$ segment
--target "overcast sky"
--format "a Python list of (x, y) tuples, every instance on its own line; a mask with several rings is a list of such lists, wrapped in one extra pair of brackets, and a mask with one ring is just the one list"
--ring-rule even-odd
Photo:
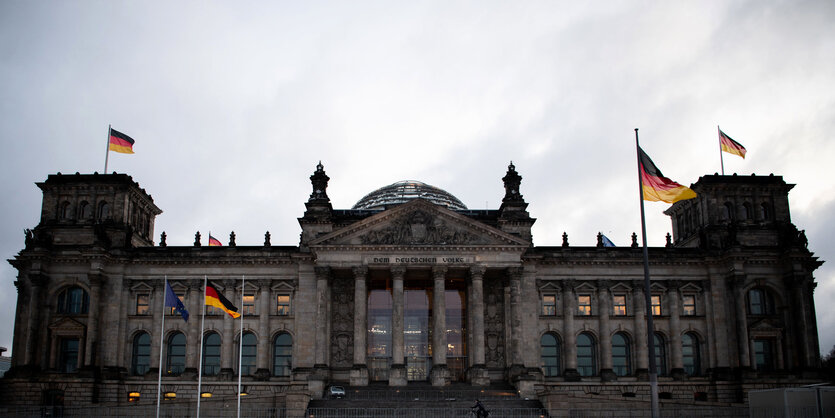
[[(38, 224), (42, 194), (34, 184), (50, 174), (103, 171), (108, 124), (136, 139), (134, 155), (110, 153), (109, 171), (128, 173), (147, 190), (164, 213), (157, 218), (155, 236), (166, 231), (169, 245), (191, 245), (197, 230), (226, 241), (234, 229), (239, 245), (260, 245), (268, 229), (274, 245), (297, 245), (300, 231), (297, 220), (311, 191), (309, 177), (320, 159), (331, 179), (328, 192), (335, 208), (349, 208), (369, 191), (402, 179), (419, 180), (447, 190), (473, 209), (497, 209), (504, 194), (501, 180), (511, 159), (523, 177), (521, 190), (536, 221), (533, 232), (535, 245), (559, 245), (565, 230), (572, 245), (594, 245), (599, 230), (618, 245), (628, 245), (631, 232), (640, 230), (633, 128), (640, 128), (641, 144), (666, 176), (686, 185), (720, 170), (716, 125), (748, 149), (747, 159), (725, 154), (725, 173), (780, 175), (795, 186), (790, 195), (793, 222), (807, 231), (810, 250), (827, 263), (817, 271), (816, 301), (822, 352), (827, 354), (835, 343), (835, 177), (831, 169), (835, 156), (835, 1), (778, 1), (412, 2), (8, 1), (0, 1), (0, 216), (0, 255), (9, 260), (24, 246), (23, 230)], [(5, 262), (0, 268), (0, 346), (11, 347), (17, 272)], [(649, 244), (659, 246), (672, 228), (663, 203), (647, 203)]]

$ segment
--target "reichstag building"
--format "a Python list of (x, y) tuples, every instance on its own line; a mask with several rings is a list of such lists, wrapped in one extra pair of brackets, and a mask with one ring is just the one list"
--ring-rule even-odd
[[(814, 381), (820, 360), (814, 300), (814, 271), (823, 263), (808, 250), (805, 235), (791, 222), (788, 195), (793, 186), (778, 176), (704, 175), (692, 187), (699, 197), (675, 203), (666, 210), (673, 227), (664, 247), (650, 247), (651, 287), (644, 287), (642, 252), (635, 234), (629, 247), (606, 247), (600, 235), (596, 246), (573, 246), (565, 234), (559, 246), (535, 246), (531, 232), (534, 222), (520, 188), (522, 178), (511, 163), (503, 178), (504, 196), (499, 210), (471, 209), (445, 190), (415, 181), (398, 182), (368, 193), (349, 209), (334, 209), (327, 194), (328, 178), (320, 162), (311, 177), (312, 192), (300, 219), (301, 235), (297, 246), (273, 246), (268, 232), (262, 245), (237, 246), (233, 235), (220, 246), (210, 246), (198, 233), (192, 246), (167, 246), (163, 232), (155, 245), (154, 218), (162, 212), (139, 184), (126, 174), (51, 175), (37, 186), (44, 192), (40, 223), (25, 234), (25, 248), (9, 262), (18, 270), (12, 368), (0, 384), (0, 404), (46, 404), (60, 399), (65, 405), (155, 403), (159, 368), (166, 397), (196, 400), (199, 362), (202, 354), (202, 393), (235, 398), (239, 371), (248, 397), (303, 411), (308, 400), (321, 398), (327, 385), (364, 386), (455, 385), (481, 387), (501, 382), (549, 405), (574, 392), (647, 398), (648, 358), (645, 294), (650, 293), (660, 390), (663, 398), (710, 402), (744, 402), (745, 391)], [(200, 346), (204, 275), (242, 311), (243, 326), (215, 307), (207, 312)], [(165, 278), (192, 315), (188, 322), (163, 305)], [(496, 173), (497, 198), (502, 188)]]

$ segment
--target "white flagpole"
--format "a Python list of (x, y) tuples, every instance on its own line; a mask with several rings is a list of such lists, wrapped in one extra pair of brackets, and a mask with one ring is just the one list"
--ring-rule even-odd
[(201, 327), (200, 336), (199, 334), (200, 342), (199, 356), (198, 375), (198, 386), (197, 395), (198, 395), (196, 412), (197, 414), (197, 418), (199, 418), (200, 414), (200, 404), (202, 396), (202, 371), (203, 349), (202, 351), (203, 343), (203, 336), (205, 319), (206, 309), (206, 293), (207, 277), (208, 276), (204, 275), (204, 284), (203, 295), (204, 295), (202, 311)]
[(245, 282), (245, 275), (242, 276), (241, 301), (241, 329), (239, 339), (238, 379), (238, 388), (237, 411), (237, 417), (240, 418), (241, 414), (241, 387), (242, 365), (243, 330), (244, 306)]
[(167, 276), (166, 274), (164, 281), (163, 291), (162, 316), (160, 336), (160, 347), (158, 369), (159, 369), (158, 376), (157, 399), (156, 413), (156, 417), (159, 418), (160, 412), (161, 390), (161, 381), (163, 365), (162, 363), (163, 355), (164, 328), (165, 308), (165, 296), (167, 289)]
[(717, 124), (717, 128), (719, 136), (719, 146), (720, 156), (721, 170), (723, 177), (724, 175), (724, 167), (722, 149), (721, 130)]
[(104, 172), (103, 174), (107, 174), (107, 170), (109, 154), (109, 148), (111, 132), (111, 126), (109, 123), (108, 130), (107, 142), (106, 151), (106, 159), (105, 163)]

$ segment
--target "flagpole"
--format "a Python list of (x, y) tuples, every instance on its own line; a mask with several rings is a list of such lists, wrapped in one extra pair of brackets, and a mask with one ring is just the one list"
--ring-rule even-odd
[(167, 289), (167, 275), (165, 275), (164, 281), (163, 292), (162, 315), (161, 327), (160, 336), (160, 347), (158, 369), (158, 383), (156, 413), (156, 417), (159, 418), (160, 412), (161, 390), (161, 381), (163, 365), (162, 364), (163, 352), (164, 330), (165, 309), (166, 307), (164, 299), (165, 299), (165, 293)]
[(719, 145), (719, 149), (721, 166), (721, 170), (723, 177), (724, 175), (724, 167), (722, 150), (721, 131), (721, 130), (718, 124), (717, 126), (718, 134)]
[(656, 418), (660, 417), (657, 381), (657, 371), (655, 361), (654, 332), (652, 313), (650, 279), (645, 219), (643, 187), (640, 150), (638, 135), (638, 128), (635, 128), (636, 151), (638, 161), (639, 193), (643, 246), (643, 252), (645, 300), (647, 329), (647, 342), (649, 361), (649, 373), (651, 396), (651, 407), (652, 417)]
[(109, 154), (109, 148), (111, 133), (111, 126), (109, 123), (108, 128), (108, 133), (106, 145), (106, 158), (105, 162), (104, 173), (102, 174), (107, 174), (107, 170)]
[(242, 365), (242, 358), (243, 336), (243, 319), (245, 314), (244, 305), (245, 283), (245, 275), (242, 276), (241, 301), (241, 323), (239, 341), (238, 381), (238, 385), (237, 408), (237, 417), (240, 418), (241, 414), (241, 387)]
[(197, 406), (196, 410), (197, 418), (199, 418), (200, 414), (200, 404), (202, 396), (202, 371), (203, 349), (202, 351), (203, 343), (203, 337), (204, 327), (206, 312), (206, 289), (207, 277), (208, 276), (204, 275), (204, 285), (203, 296), (204, 296), (202, 312), (203, 313), (201, 321), (200, 342), (199, 356), (198, 375), (198, 393)]

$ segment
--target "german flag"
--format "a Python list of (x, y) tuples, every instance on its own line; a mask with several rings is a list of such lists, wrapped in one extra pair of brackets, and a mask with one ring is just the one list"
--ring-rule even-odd
[(109, 146), (109, 150), (112, 151), (121, 153), (132, 154), (134, 153), (132, 149), (135, 142), (132, 138), (116, 130), (111, 128), (110, 131)]
[(747, 151), (744, 146), (743, 146), (728, 136), (718, 128), (718, 133), (719, 139), (722, 151), (742, 157), (744, 159)]
[(209, 238), (208, 243), (209, 246), (222, 246), (222, 244), (220, 241), (209, 234)]
[(240, 313), (238, 312), (238, 308), (234, 306), (231, 302), (222, 295), (212, 283), (207, 281), (205, 292), (205, 304), (211, 306), (221, 309), (234, 318), (240, 317)]
[(680, 200), (692, 199), (696, 197), (696, 193), (691, 189), (663, 176), (661, 172), (655, 165), (645, 152), (639, 147), (639, 154), (641, 177), (643, 193), (643, 199), (650, 201), (662, 201), (668, 203), (673, 203)]

